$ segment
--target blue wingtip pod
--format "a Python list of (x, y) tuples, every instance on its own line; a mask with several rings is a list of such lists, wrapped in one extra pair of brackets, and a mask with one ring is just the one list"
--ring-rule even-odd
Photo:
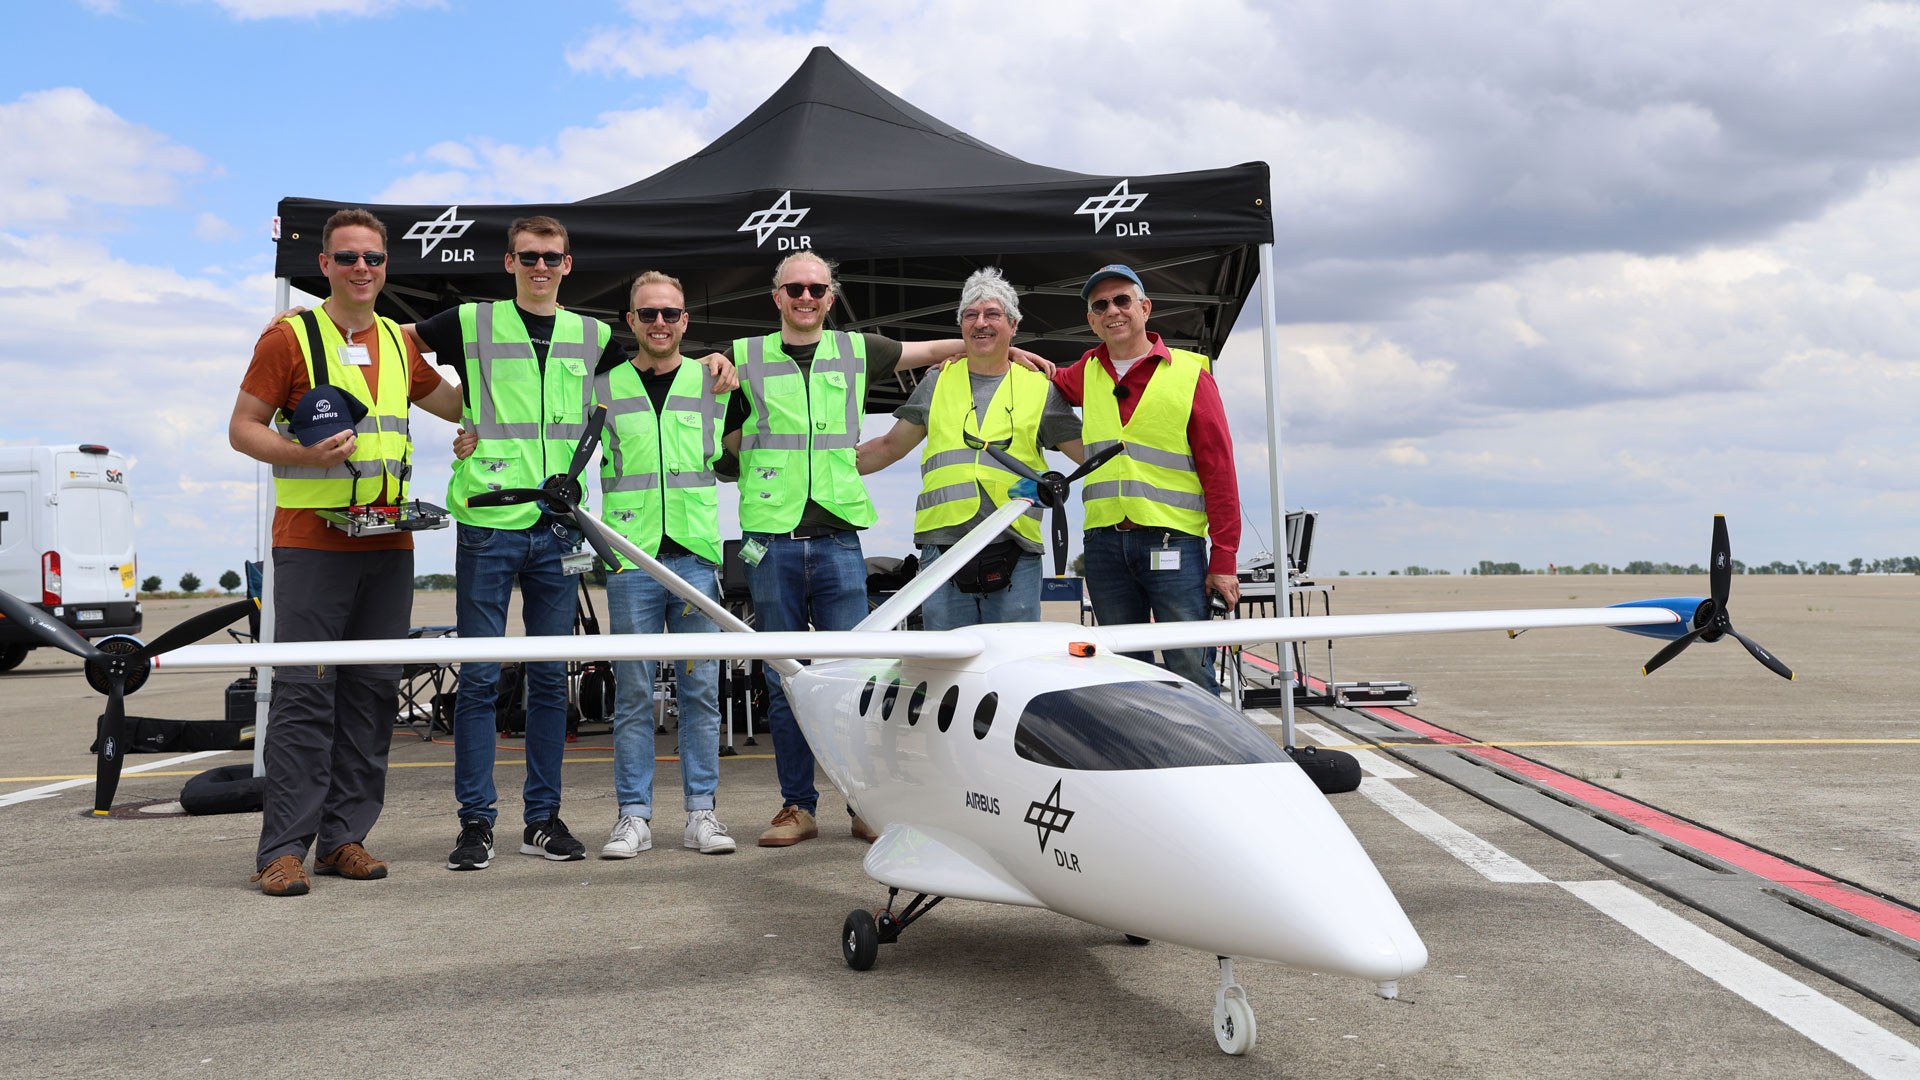
[(1671, 611), (1679, 618), (1677, 622), (1667, 624), (1620, 626), (1614, 628), (1627, 632), (1667, 640), (1676, 640), (1703, 622), (1708, 612), (1709, 600), (1702, 597), (1669, 597), (1625, 602), (1608, 606), (1623, 608), (1659, 608)]

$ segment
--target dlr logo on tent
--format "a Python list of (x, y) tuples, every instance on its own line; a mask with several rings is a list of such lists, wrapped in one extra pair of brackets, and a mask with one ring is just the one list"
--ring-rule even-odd
[(475, 262), (473, 249), (444, 249), (440, 250), (440, 259), (443, 263), (456, 262)]
[(1142, 222), (1115, 222), (1115, 235), (1120, 237), (1135, 236), (1150, 236), (1150, 222), (1140, 221)]
[(790, 251), (811, 250), (811, 237), (807, 235), (800, 235), (791, 237), (776, 237), (777, 250)]

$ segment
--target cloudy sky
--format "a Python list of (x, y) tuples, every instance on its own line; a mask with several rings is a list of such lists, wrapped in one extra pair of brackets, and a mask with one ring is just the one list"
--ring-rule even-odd
[[(750, 112), (820, 44), (937, 117), (1035, 163), (1099, 174), (1149, 174), (1264, 160), (1273, 166), (1286, 504), (1322, 513), (1315, 571), (1657, 560), (1704, 562), (1710, 514), (1725, 511), (1744, 562), (1920, 554), (1920, 362), (1920, 123), (1920, 10), (1910, 3), (1364, 0), (1293, 3), (703, 0), (543, 5), (375, 0), (51, 0), (10, 13), (12, 48), (0, 96), (0, 444), (102, 441), (133, 456), (143, 574), (213, 576), (255, 554), (259, 478), (223, 434), (241, 371), (272, 305), (270, 219), (281, 196), (420, 203), (575, 200), (642, 178), (695, 151)], [(1252, 304), (1217, 368), (1232, 408), (1253, 552), (1271, 537), (1259, 327)], [(906, 552), (914, 481), (909, 461), (874, 486), (884, 513), (868, 554)], [(422, 495), (444, 491), (447, 427), (421, 418)], [(422, 543), (421, 572), (451, 570), (450, 532)]]

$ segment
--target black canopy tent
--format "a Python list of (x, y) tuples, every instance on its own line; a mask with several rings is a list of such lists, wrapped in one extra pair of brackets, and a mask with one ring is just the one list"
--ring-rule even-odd
[[(1196, 172), (1127, 177), (1087, 175), (1024, 162), (945, 124), (869, 80), (825, 47), (817, 47), (788, 81), (749, 116), (702, 151), (638, 183), (573, 203), (488, 206), (368, 205), (391, 229), (386, 313), (408, 322), (462, 301), (510, 298), (513, 279), (500, 268), (507, 224), (516, 217), (550, 213), (569, 228), (575, 268), (560, 292), (566, 306), (619, 322), (631, 278), (642, 269), (661, 269), (685, 281), (692, 318), (688, 350), (774, 329), (777, 320), (768, 296), (774, 263), (793, 250), (814, 250), (838, 262), (842, 285), (832, 325), (910, 340), (955, 335), (958, 286), (974, 268), (998, 265), (1022, 293), (1021, 345), (1063, 362), (1094, 344), (1077, 291), (1094, 267), (1126, 261), (1140, 271), (1155, 302), (1154, 328), (1174, 344), (1217, 356), (1257, 276), (1256, 248), (1272, 239), (1268, 168), (1263, 162)], [(325, 293), (316, 262), (322, 224), (343, 200), (289, 198), (280, 202), (276, 274), (308, 292)], [(875, 387), (871, 409), (890, 412), (904, 389)]]
[[(464, 301), (509, 298), (512, 278), (502, 269), (506, 227), (516, 217), (549, 213), (568, 227), (575, 266), (560, 295), (567, 307), (609, 319), (622, 336), (629, 283), (642, 269), (660, 269), (683, 280), (693, 318), (686, 353), (776, 328), (770, 274), (780, 257), (809, 249), (838, 262), (841, 284), (831, 326), (910, 340), (956, 335), (959, 286), (975, 268), (998, 265), (1022, 295), (1018, 343), (1058, 362), (1071, 361), (1094, 344), (1078, 289), (1094, 268), (1123, 261), (1138, 270), (1155, 305), (1151, 325), (1171, 344), (1218, 357), (1247, 298), (1271, 268), (1272, 222), (1269, 167), (1261, 161), (1215, 170), (1136, 176), (1096, 176), (1027, 163), (946, 124), (878, 85), (824, 47), (816, 47), (790, 79), (745, 119), (700, 152), (635, 184), (573, 203), (508, 205), (368, 205), (332, 199), (283, 198), (276, 223), (276, 269), (285, 309), (289, 283), (319, 296), (326, 290), (316, 262), (324, 220), (342, 206), (363, 205), (388, 223), (392, 255), (382, 313), (410, 322)], [(1269, 482), (1277, 565), (1285, 565), (1275, 321), (1270, 287), (1260, 289), (1270, 457)], [(904, 400), (912, 385), (906, 376), (893, 385), (869, 387), (869, 412), (889, 412)], [(1293, 746), (1291, 697), (1283, 696), (1283, 743)], [(1291, 680), (1291, 652), (1280, 649), (1283, 676)], [(1283, 576), (1277, 608), (1288, 610)]]

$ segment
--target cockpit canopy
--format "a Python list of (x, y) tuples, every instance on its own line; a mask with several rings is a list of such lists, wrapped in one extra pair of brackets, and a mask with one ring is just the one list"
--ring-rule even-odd
[(1024, 759), (1058, 768), (1088, 771), (1138, 770), (1287, 761), (1284, 750), (1252, 723), (1216, 697), (1185, 680), (1117, 682), (1042, 693), (1028, 701), (1014, 737), (1016, 753)]

